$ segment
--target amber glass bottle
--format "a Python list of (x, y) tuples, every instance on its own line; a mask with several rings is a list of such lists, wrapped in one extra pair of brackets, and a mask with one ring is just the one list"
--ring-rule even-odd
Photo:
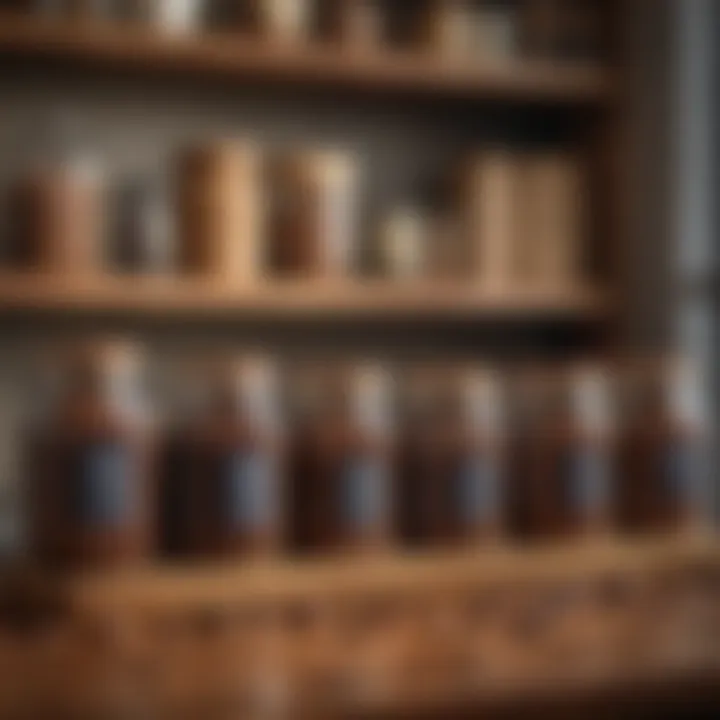
[(584, 365), (565, 371), (539, 374), (525, 390), (530, 397), (520, 404), (527, 416), (518, 420), (520, 430), (515, 451), (515, 506), (518, 511), (519, 529), (523, 534), (551, 538), (595, 533), (605, 529), (610, 521), (610, 496), (613, 468), (613, 447), (607, 372), (594, 365)]
[(618, 489), (620, 517), (624, 529), (636, 532), (668, 532), (703, 527), (703, 461), (704, 433), (699, 379), (691, 364), (683, 361), (665, 359), (632, 363), (626, 370), (624, 379), (631, 400), (622, 429), (620, 457), (622, 472)]
[(189, 546), (193, 554), (205, 557), (258, 557), (270, 555), (279, 550), (283, 539), (284, 445), (280, 423), (278, 377), (274, 366), (266, 359), (248, 358), (233, 362), (222, 363), (214, 374), (207, 411), (190, 434), (188, 460), (190, 510), (187, 514), (189, 525)]
[(64, 375), (66, 380), (63, 394), (55, 410), (35, 435), (31, 453), (28, 503), (30, 543), (40, 562), (61, 566), (107, 566), (142, 559), (151, 549), (152, 487), (152, 445), (149, 427), (141, 407), (138, 391), (138, 361), (136, 352), (130, 346), (113, 342), (87, 344), (74, 352)]
[(503, 534), (504, 520), (504, 492), (505, 478), (503, 405), (500, 378), (492, 370), (462, 369), (453, 373), (447, 387), (447, 415), (437, 428), (442, 454), (442, 480), (440, 500), (442, 515), (441, 539), (450, 543), (471, 544), (497, 539)]
[(322, 390), (317, 377), (308, 383), (307, 378), (300, 381), (305, 401), (296, 418), (293, 459), (293, 488), (294, 544), (298, 550), (365, 550), (383, 546), (389, 541), (392, 516), (392, 487), (393, 443), (391, 413), (391, 381), (384, 370), (369, 365), (322, 373)]

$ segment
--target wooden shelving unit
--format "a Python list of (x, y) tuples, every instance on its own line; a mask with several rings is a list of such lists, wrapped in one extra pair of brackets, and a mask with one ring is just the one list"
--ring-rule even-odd
[(32, 274), (0, 273), (0, 311), (86, 312), (164, 315), (198, 315), (318, 317), (323, 316), (352, 317), (433, 316), (466, 318), (501, 317), (566, 317), (584, 320), (606, 317), (612, 306), (610, 295), (593, 286), (509, 289), (487, 289), (462, 281), (428, 281), (397, 283), (379, 280), (330, 282), (287, 280), (268, 281), (247, 287), (226, 287), (216, 282), (167, 278), (109, 276), (69, 278), (58, 278)]
[[(181, 717), (207, 717), (208, 687), (201, 687), (188, 705), (171, 694), (206, 671), (213, 681), (253, 643), (249, 609), (262, 611), (282, 627), (271, 636), (300, 657), (302, 650), (332, 642), (338, 666), (373, 649), (373, 618), (362, 615), (366, 600), (396, 614), (388, 632), (400, 632), (408, 614), (417, 622), (413, 631), (430, 650), (449, 654), (431, 659), (439, 672), (458, 660), (445, 640), (452, 631), (459, 646), (468, 627), (494, 667), (495, 656), (507, 663), (508, 675), (494, 684), (485, 677), (460, 687), (424, 688), (424, 678), (411, 676), (410, 685), (360, 709), (359, 713), (414, 716), (436, 707), (438, 717), (455, 717), (448, 707), (512, 706), (520, 694), (526, 699), (580, 695), (593, 698), (632, 693), (641, 682), (652, 700), (676, 681), (689, 693), (720, 678), (720, 614), (720, 552), (716, 540), (707, 537), (635, 543), (607, 539), (549, 548), (495, 548), (482, 551), (418, 556), (396, 555), (276, 562), (256, 565), (152, 566), (104, 574), (63, 576), (42, 589), (37, 614), (43, 615), (49, 597), (51, 634), (28, 636), (22, 643), (0, 622), (0, 716), (5, 717), (49, 717), (68, 698), (106, 692), (104, 712), (78, 717), (104, 717), (115, 711), (116, 688), (152, 693), (173, 671), (177, 646), (188, 655), (166, 698)], [(385, 51), (370, 55), (352, 53), (330, 45), (277, 45), (227, 33), (170, 38), (138, 27), (82, 22), (53, 22), (0, 11), (0, 63), (126, 74), (142, 81), (147, 75), (286, 87), (302, 91), (327, 90), (438, 103), (503, 103), (571, 111), (572, 121), (560, 128), (591, 148), (599, 221), (594, 235), (616, 248), (624, 244), (621, 177), (624, 107), (616, 58), (600, 64), (520, 60), (466, 68), (419, 54)], [(460, 281), (387, 282), (378, 280), (334, 282), (276, 280), (243, 287), (225, 286), (215, 281), (168, 278), (0, 273), (0, 313), (121, 314), (137, 318), (210, 317), (371, 318), (380, 322), (393, 318), (611, 320), (619, 313), (620, 281), (615, 259), (606, 257), (606, 282), (567, 287), (491, 289)], [(642, 659), (668, 650), (661, 632), (680, 627), (700, 605), (691, 657), (683, 667), (644, 667)], [(611, 661), (601, 672), (574, 676), (589, 650)], [(309, 685), (338, 679), (326, 656), (321, 670), (308, 661)], [(303, 691), (308, 677), (297, 678), (281, 652), (275, 670)], [(300, 704), (296, 717), (324, 715)], [(240, 670), (220, 692), (236, 692)], [(442, 625), (449, 617), (462, 615), (464, 627)], [(619, 16), (623, 3), (615, 0), (604, 7)], [(176, 631), (186, 645), (167, 646)], [(356, 630), (368, 622), (367, 636)]]
[(220, 77), (267, 82), (291, 83), (296, 87), (332, 86), (338, 88), (426, 96), (431, 99), (458, 98), (470, 100), (499, 99), (527, 102), (542, 101), (573, 104), (596, 104), (605, 102), (612, 94), (612, 80), (608, 71), (598, 66), (555, 62), (519, 61), (468, 68), (409, 53), (391, 52), (363, 55), (345, 52), (331, 46), (311, 45), (297, 47), (267, 44), (246, 37), (223, 34), (189, 37), (169, 37), (135, 27), (126, 28), (87, 22), (71, 23), (46, 22), (7, 13), (0, 15), (0, 56), (77, 62), (87, 69), (110, 68), (141, 73), (156, 71), (180, 75), (195, 74), (205, 78)]

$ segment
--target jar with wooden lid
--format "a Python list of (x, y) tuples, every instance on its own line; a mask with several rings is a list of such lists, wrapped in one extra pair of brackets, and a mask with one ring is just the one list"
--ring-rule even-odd
[(283, 540), (284, 504), (284, 439), (279, 407), (280, 395), (278, 370), (272, 361), (261, 356), (222, 361), (213, 373), (207, 409), (192, 431), (189, 442), (190, 548), (197, 556), (250, 558), (270, 555), (279, 551)]
[(62, 566), (106, 566), (138, 561), (150, 554), (153, 537), (153, 445), (149, 420), (144, 410), (140, 390), (140, 364), (137, 349), (126, 343), (110, 341), (84, 344), (75, 351), (62, 371), (64, 387), (57, 405), (35, 435), (31, 444), (28, 496), (30, 545), (40, 562)]
[(403, 370), (403, 381), (398, 390), (398, 411), (400, 427), (397, 451), (397, 484), (396, 521), (398, 532), (404, 543), (411, 546), (431, 546), (439, 542), (442, 536), (443, 517), (440, 511), (442, 490), (445, 482), (445, 474), (440, 433), (440, 408), (442, 396), (442, 369), (435, 366), (420, 365)]
[(194, 146), (185, 150), (180, 156), (177, 169), (177, 200), (179, 248), (183, 270), (202, 278), (227, 285), (251, 284), (260, 277), (262, 270), (261, 224), (263, 199), (262, 195), (260, 150), (253, 142), (228, 140)]
[(277, 158), (270, 166), (270, 184), (272, 196), (270, 200), (269, 220), (272, 262), (275, 270), (283, 275), (328, 280), (339, 279), (350, 275), (357, 263), (358, 187), (359, 175), (357, 162), (351, 153), (329, 150), (296, 152)]
[(351, 367), (338, 367), (323, 372), (321, 382), (316, 370), (313, 378), (306, 377), (300, 390), (305, 408), (297, 415), (293, 463), (294, 485), (293, 489), (294, 543), (299, 550), (352, 551), (377, 549), (389, 543), (392, 521), (393, 443), (392, 382), (388, 372), (381, 367), (370, 364)]
[(444, 406), (438, 429), (442, 446), (443, 481), (441, 503), (443, 519), (441, 531), (442, 540), (450, 543), (473, 544), (484, 541), (496, 540), (504, 533), (505, 449), (504, 406), (500, 376), (490, 368), (455, 368), (446, 382)]
[(703, 528), (706, 523), (705, 510), (708, 498), (704, 496), (703, 455), (706, 431), (701, 384), (697, 368), (687, 359), (665, 358), (635, 362), (625, 369), (624, 382), (628, 397), (620, 444), (621, 479), (618, 489), (622, 525), (628, 530), (646, 532), (668, 532)]

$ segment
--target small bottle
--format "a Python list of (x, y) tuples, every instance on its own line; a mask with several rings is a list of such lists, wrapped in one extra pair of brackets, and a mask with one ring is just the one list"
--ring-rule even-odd
[(502, 391), (499, 376), (491, 370), (470, 369), (454, 373), (448, 388), (448, 422), (441, 422), (438, 430), (442, 439), (445, 475), (442, 494), (443, 522), (443, 540), (450, 543), (475, 545), (482, 542), (498, 540), (504, 532), (505, 498), (505, 433)]
[(189, 495), (191, 507), (189, 514), (189, 544), (195, 556), (248, 558), (268, 556), (279, 552), (283, 540), (284, 504), (284, 441), (280, 417), (278, 377), (276, 368), (269, 360), (261, 358), (245, 358), (238, 361), (223, 363), (213, 382), (208, 410), (190, 434), (188, 451)]
[(688, 360), (666, 359), (640, 362), (626, 371), (625, 380), (631, 384), (630, 392), (635, 401), (630, 407), (622, 431), (620, 460), (622, 469), (621, 484), (619, 488), (621, 518), (626, 529), (638, 532), (669, 532), (701, 529), (706, 523), (707, 498), (704, 494), (703, 456), (705, 439), (704, 415), (699, 377), (692, 364)]
[(61, 566), (109, 566), (139, 561), (148, 555), (152, 545), (153, 453), (149, 426), (139, 393), (139, 359), (134, 347), (121, 343), (88, 343), (80, 348), (64, 371), (66, 382), (61, 400), (36, 434), (31, 446), (29, 496), (28, 500), (30, 541), (36, 557), (43, 563)]
[(271, 251), (274, 268), (282, 274), (326, 280), (343, 278), (349, 275), (357, 264), (358, 184), (358, 172), (357, 163), (351, 154), (337, 151), (307, 151), (293, 154), (280, 159), (271, 170), (272, 195), (270, 213)]
[(323, 393), (314, 392), (313, 409), (298, 426), (295, 440), (293, 510), (295, 517), (295, 545), (301, 550), (367, 550), (383, 547), (389, 542), (392, 521), (393, 445), (391, 406), (391, 382), (385, 370), (373, 366), (336, 371), (333, 378), (326, 374)]

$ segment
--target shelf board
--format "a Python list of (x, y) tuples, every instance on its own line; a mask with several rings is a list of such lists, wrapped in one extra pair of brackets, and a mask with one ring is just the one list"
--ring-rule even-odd
[(354, 90), (398, 92), (423, 96), (471, 99), (503, 99), (524, 102), (545, 102), (581, 104), (602, 102), (609, 94), (611, 84), (606, 69), (594, 64), (521, 60), (488, 64), (481, 67), (464, 67), (417, 53), (390, 51), (362, 54), (318, 43), (296, 46), (274, 44), (227, 33), (216, 33), (190, 37), (164, 36), (144, 28), (81, 22), (42, 21), (36, 18), (5, 12), (0, 14), (0, 54), (34, 59), (75, 61), (89, 68), (105, 67), (138, 72), (155, 71), (289, 83), (294, 86), (313, 87), (329, 86)]
[(0, 312), (18, 311), (108, 313), (155, 315), (206, 316), (211, 315), (284, 316), (294, 318), (366, 316), (379, 319), (395, 317), (490, 318), (498, 317), (535, 318), (565, 317), (583, 319), (603, 317), (610, 311), (610, 299), (602, 290), (588, 286), (543, 288), (487, 289), (462, 281), (418, 281), (394, 282), (377, 280), (324, 282), (315, 280), (287, 280), (265, 281), (254, 286), (238, 287), (206, 280), (105, 275), (94, 277), (58, 277), (35, 274), (0, 273)]
[(720, 548), (713, 537), (700, 535), (695, 537), (661, 539), (630, 542), (608, 539), (580, 542), (573, 545), (532, 548), (501, 547), (475, 551), (435, 552), (413, 555), (394, 554), (358, 555), (349, 563), (346, 558), (280, 560), (276, 562), (172, 565), (150, 565), (134, 569), (96, 573), (70, 578), (71, 593), (80, 606), (189, 610), (207, 605), (274, 602), (352, 597), (368, 594), (431, 589), (433, 593), (450, 588), (491, 586), (500, 584), (576, 582), (618, 573), (627, 576), (694, 565), (716, 567), (720, 562)]

